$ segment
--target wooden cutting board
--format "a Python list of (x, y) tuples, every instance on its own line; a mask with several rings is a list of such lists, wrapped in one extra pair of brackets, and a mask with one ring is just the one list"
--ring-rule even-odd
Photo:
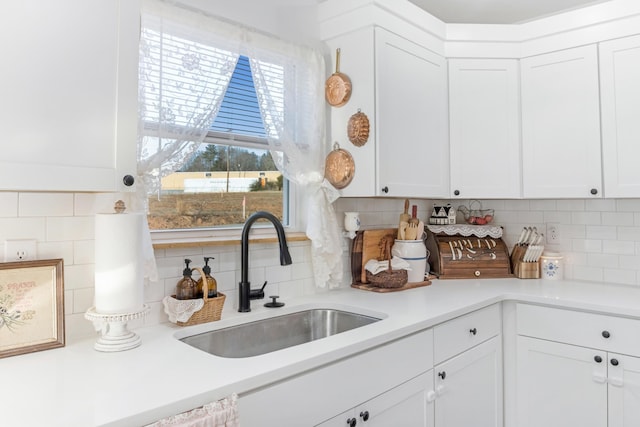
[(389, 258), (385, 256), (385, 244), (389, 244), (389, 249), (393, 244), (397, 235), (397, 228), (364, 230), (362, 236), (362, 257), (360, 282), (364, 284), (368, 283), (366, 277), (366, 271), (364, 267), (369, 260), (374, 259), (379, 261), (384, 260)]

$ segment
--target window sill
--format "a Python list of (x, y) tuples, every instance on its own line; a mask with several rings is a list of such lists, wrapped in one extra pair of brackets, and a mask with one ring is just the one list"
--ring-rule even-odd
[[(235, 233), (216, 237), (198, 238), (189, 238), (185, 237), (167, 238), (163, 236), (152, 236), (153, 246), (154, 249), (186, 248), (200, 247), (240, 245), (241, 241), (241, 237), (240, 233)], [(262, 233), (252, 233), (249, 240), (252, 243), (277, 243), (278, 239), (275, 232), (264, 232)], [(309, 240), (304, 232), (287, 232), (286, 235), (287, 242), (297, 242)]]

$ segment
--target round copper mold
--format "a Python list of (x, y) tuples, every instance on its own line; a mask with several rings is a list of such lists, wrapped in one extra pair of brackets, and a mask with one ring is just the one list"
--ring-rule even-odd
[(335, 142), (333, 150), (327, 155), (325, 166), (325, 178), (337, 189), (343, 189), (351, 183), (355, 173), (355, 164), (353, 158), (349, 152), (339, 147), (339, 143)]

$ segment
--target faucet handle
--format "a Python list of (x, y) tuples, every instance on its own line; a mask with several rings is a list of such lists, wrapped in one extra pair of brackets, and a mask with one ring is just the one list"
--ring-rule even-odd
[(249, 293), (249, 298), (250, 300), (257, 299), (264, 299), (265, 295), (264, 290), (267, 284), (267, 281), (265, 281), (261, 289), (251, 289)]

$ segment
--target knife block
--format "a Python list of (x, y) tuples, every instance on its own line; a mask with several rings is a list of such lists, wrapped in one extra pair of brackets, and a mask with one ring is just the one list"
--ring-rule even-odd
[(510, 258), (513, 272), (516, 277), (523, 279), (536, 279), (540, 278), (540, 266), (538, 261), (532, 262), (524, 262), (523, 258), (527, 250), (527, 246), (515, 245)]

